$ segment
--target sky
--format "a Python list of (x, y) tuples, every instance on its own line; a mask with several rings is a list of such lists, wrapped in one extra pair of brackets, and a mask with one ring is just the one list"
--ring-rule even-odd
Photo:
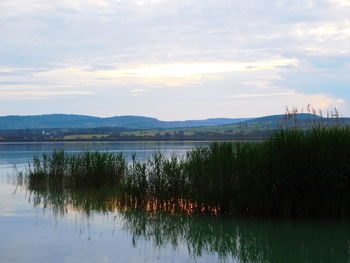
[(137, 115), (154, 117), (164, 120), (202, 119), (216, 117), (252, 117), (284, 113), (286, 107), (305, 110), (310, 103), (316, 110), (330, 111), (335, 107), (345, 116), (350, 116), (350, 0), (244, 0), (41, 0), (0, 0), (0, 115), (25, 115), (55, 113), (79, 114), (99, 116)]

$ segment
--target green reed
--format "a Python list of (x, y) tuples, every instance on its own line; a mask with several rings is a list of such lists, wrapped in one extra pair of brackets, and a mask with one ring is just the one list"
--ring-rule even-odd
[(35, 156), (33, 162), (33, 166), (29, 168), (29, 184), (60, 190), (75, 188), (85, 188), (89, 187), (96, 188), (115, 186), (119, 184), (125, 175), (127, 168), (127, 164), (123, 155), (122, 154), (114, 155), (110, 153), (92, 152), (86, 152), (82, 154), (71, 155), (62, 151), (55, 151), (51, 155), (43, 154), (42, 158)]
[(134, 200), (130, 203), (141, 203), (145, 205), (152, 201), (160, 207), (182, 205), (182, 209), (188, 212), (197, 212), (219, 214), (282, 216), (292, 217), (297, 216), (349, 216), (350, 210), (350, 127), (325, 127), (306, 130), (297, 129), (282, 131), (261, 143), (213, 143), (208, 147), (195, 148), (184, 157), (167, 157), (158, 151), (146, 162), (138, 161), (135, 154), (129, 164), (122, 154), (115, 155), (111, 153), (88, 152), (72, 156), (62, 151), (36, 158), (25, 177), (29, 189), (49, 192), (56, 191), (91, 189), (111, 189), (127, 200)]

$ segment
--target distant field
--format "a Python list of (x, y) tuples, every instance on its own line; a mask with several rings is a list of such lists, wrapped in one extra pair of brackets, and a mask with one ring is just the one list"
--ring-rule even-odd
[[(167, 134), (174, 135), (178, 132), (181, 131), (179, 130), (167, 129), (169, 130), (153, 130), (135, 131), (121, 132), (120, 135), (123, 136), (134, 136), (141, 137), (158, 136), (162, 136)], [(183, 132), (183, 135), (187, 136), (191, 136), (196, 134), (195, 133), (191, 131), (189, 131), (181, 130)]]
[(68, 135), (63, 137), (64, 140), (71, 140), (88, 139), (101, 139), (109, 136), (109, 134), (82, 134), (80, 135)]

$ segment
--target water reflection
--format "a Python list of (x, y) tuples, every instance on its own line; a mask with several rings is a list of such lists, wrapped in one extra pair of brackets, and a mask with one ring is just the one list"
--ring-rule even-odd
[(58, 191), (27, 185), (29, 201), (38, 207), (50, 207), (56, 216), (64, 216), (70, 212), (83, 212), (85, 216), (93, 220), (94, 214), (109, 214), (113, 212), (115, 220), (119, 220), (130, 235), (132, 244), (136, 246), (145, 240), (153, 244), (158, 250), (170, 245), (175, 248), (186, 246), (189, 254), (195, 258), (215, 253), (221, 261), (229, 261), (245, 263), (282, 262), (350, 262), (350, 227), (348, 222), (330, 221), (286, 221), (262, 219), (248, 219), (217, 216), (189, 215), (181, 213), (170, 213), (160, 210), (158, 205), (155, 209), (144, 209), (137, 202), (121, 197), (112, 189), (94, 190)]

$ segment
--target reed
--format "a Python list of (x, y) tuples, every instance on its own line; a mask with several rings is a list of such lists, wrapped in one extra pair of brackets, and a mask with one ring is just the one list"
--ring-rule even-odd
[(127, 200), (135, 200), (131, 203), (148, 205), (152, 203), (159, 208), (166, 206), (182, 206), (188, 211), (205, 213), (265, 216), (284, 216), (288, 217), (309, 216), (330, 216), (335, 217), (350, 216), (350, 127), (315, 127), (309, 130), (296, 129), (281, 131), (264, 142), (256, 143), (213, 143), (208, 147), (196, 148), (182, 158), (174, 156), (167, 158), (161, 152), (155, 152), (147, 162), (138, 161), (135, 154), (129, 164), (122, 154), (115, 155), (110, 153), (88, 152), (76, 155), (70, 155), (62, 151), (34, 158), (33, 165), (23, 179), (30, 189), (37, 189), (57, 191), (89, 189), (111, 189)]
[(91, 152), (85, 152), (81, 154), (73, 155), (68, 154), (63, 151), (55, 151), (51, 155), (43, 154), (42, 158), (35, 156), (33, 160), (33, 166), (30, 166), (28, 174), (29, 178), (29, 183), (39, 187), (50, 188), (58, 190), (62, 190), (74, 188), (97, 188), (114, 186), (120, 183), (127, 169), (127, 164), (123, 155), (122, 154), (114, 155), (109, 153)]

